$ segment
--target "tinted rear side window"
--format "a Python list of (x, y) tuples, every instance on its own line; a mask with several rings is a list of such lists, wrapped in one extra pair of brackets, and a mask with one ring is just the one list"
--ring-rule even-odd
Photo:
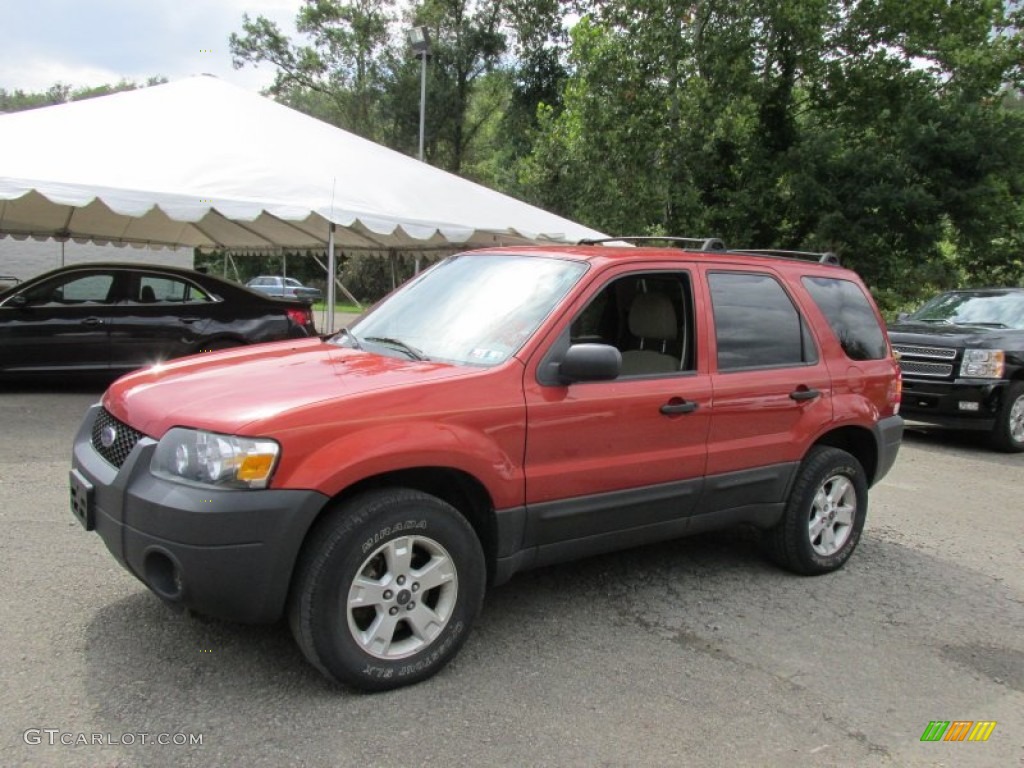
[(868, 299), (857, 284), (849, 280), (809, 276), (803, 278), (803, 284), (824, 314), (847, 356), (854, 360), (883, 359), (888, 353), (884, 333)]
[(812, 339), (798, 311), (781, 285), (771, 275), (746, 273), (712, 273), (708, 276), (713, 306), (718, 351), (717, 356), (719, 370), (809, 364), (817, 361), (817, 353)]

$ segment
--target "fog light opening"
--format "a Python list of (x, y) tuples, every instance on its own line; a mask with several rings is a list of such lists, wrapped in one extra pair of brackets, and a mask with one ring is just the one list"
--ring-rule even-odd
[(174, 561), (165, 553), (158, 551), (153, 551), (147, 554), (144, 563), (144, 569), (147, 585), (162, 598), (169, 600), (179, 600), (183, 594), (183, 581), (180, 569)]

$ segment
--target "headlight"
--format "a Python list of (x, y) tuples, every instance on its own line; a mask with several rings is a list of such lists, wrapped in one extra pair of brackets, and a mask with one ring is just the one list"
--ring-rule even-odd
[(1004, 362), (1005, 356), (1003, 350), (966, 349), (964, 355), (960, 371), (960, 377), (979, 378), (1002, 378), (1004, 371)]
[(151, 471), (156, 475), (174, 480), (227, 489), (266, 489), (281, 450), (275, 440), (234, 436), (183, 428), (172, 428), (160, 439), (151, 462)]

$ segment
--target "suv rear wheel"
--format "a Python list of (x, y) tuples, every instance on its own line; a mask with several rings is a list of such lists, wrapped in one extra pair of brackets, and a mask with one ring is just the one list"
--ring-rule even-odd
[(843, 450), (826, 446), (817, 446), (810, 451), (802, 464), (788, 500), (783, 517), (777, 526), (765, 533), (765, 542), (769, 555), (780, 565), (799, 574), (814, 575), (831, 572), (843, 566), (857, 546), (866, 517), (868, 496), (865, 472), (855, 457)]
[(480, 608), (485, 588), (486, 569), (481, 546), (471, 526), (453, 507), (433, 496), (406, 488), (368, 492), (341, 505), (317, 526), (304, 549), (293, 587), (288, 614), (293, 634), (307, 659), (332, 680), (365, 690), (386, 690), (421, 681), (439, 671), (459, 651)]

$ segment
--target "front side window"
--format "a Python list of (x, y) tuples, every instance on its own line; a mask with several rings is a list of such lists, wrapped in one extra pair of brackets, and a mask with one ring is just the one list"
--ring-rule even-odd
[(803, 365), (817, 362), (816, 348), (803, 320), (789, 296), (775, 278), (767, 274), (719, 272), (708, 274), (716, 332), (718, 369), (723, 371), (749, 368)]
[(694, 369), (692, 302), (691, 281), (687, 273), (643, 273), (618, 278), (609, 283), (593, 298), (574, 320), (570, 329), (570, 343), (600, 343), (616, 347), (622, 355), (621, 377), (676, 373)]
[(111, 290), (114, 283), (114, 276), (108, 273), (95, 273), (84, 275), (63, 276), (29, 288), (22, 294), (30, 305), (43, 306), (70, 306), (88, 303), (107, 303), (111, 301)]
[(492, 366), (504, 362), (522, 346), (586, 271), (587, 264), (569, 260), (525, 255), (476, 253), (457, 255), (443, 261), (408, 283), (350, 329), (334, 338), (334, 343), (345, 346), (355, 346), (389, 355), (481, 366)]
[(837, 278), (803, 277), (803, 283), (815, 302), (824, 314), (847, 356), (854, 360), (864, 360), (881, 359), (887, 356), (888, 350), (883, 330), (867, 298), (859, 287), (851, 281)]

